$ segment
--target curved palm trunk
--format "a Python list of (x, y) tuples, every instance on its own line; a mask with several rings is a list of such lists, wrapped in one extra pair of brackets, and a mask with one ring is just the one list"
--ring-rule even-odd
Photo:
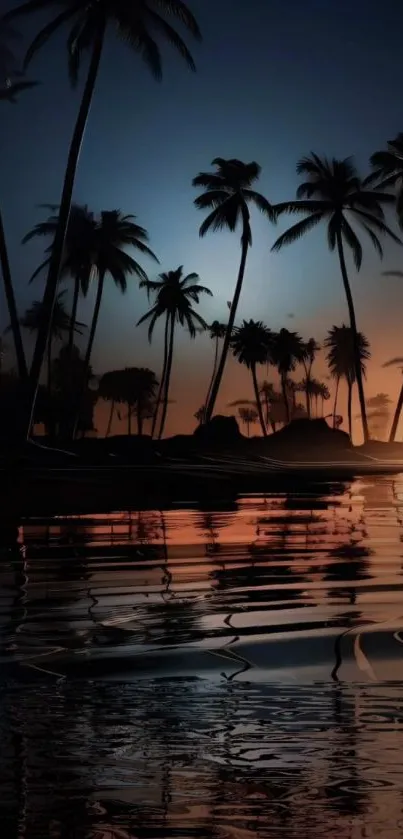
[(52, 315), (56, 297), (66, 235), (70, 214), (73, 191), (78, 164), (82, 143), (92, 101), (102, 53), (105, 33), (105, 22), (102, 22), (95, 39), (86, 82), (69, 152), (59, 211), (59, 218), (50, 259), (49, 270), (43, 301), (45, 315), (43, 320), (43, 324), (38, 332), (29, 378), (28, 398), (25, 422), (25, 435), (28, 436), (34, 411), (39, 381), (52, 320)]
[(209, 402), (210, 396), (217, 370), (219, 339), (216, 335), (215, 344), (215, 350), (213, 368), (212, 374), (209, 385), (205, 402), (204, 416), (200, 422), (204, 422), (206, 418), (206, 414), (207, 406)]
[(163, 406), (160, 428), (158, 436), (160, 440), (164, 431), (166, 421), (168, 402), (170, 382), (173, 357), (174, 335), (175, 320), (173, 315), (171, 315), (170, 322), (170, 332), (169, 339), (168, 356), (166, 370)]
[(26, 362), (15, 298), (8, 256), (5, 234), (1, 212), (0, 213), (0, 262), (3, 278), (3, 282), (8, 311), (15, 349), (18, 371), (20, 380), (25, 380), (28, 375), (28, 370)]
[(228, 322), (219, 364), (212, 387), (206, 411), (206, 423), (210, 420), (213, 413), (218, 393), (221, 383), (226, 363), (238, 305), (243, 283), (245, 269), (249, 246), (245, 232), (242, 237), (242, 247), (241, 260), (236, 287), (230, 310), (230, 314)]
[(167, 312), (164, 334), (164, 349), (163, 368), (154, 411), (151, 433), (151, 437), (153, 438), (155, 434), (159, 410), (163, 391), (165, 383), (167, 365), (168, 355), (168, 345), (169, 323), (169, 315)]
[(115, 409), (115, 400), (111, 400), (111, 405), (109, 417), (105, 437), (109, 436), (111, 432), (112, 423)]
[(68, 346), (68, 354), (71, 359), (74, 341), (75, 326), (77, 318), (77, 314), (79, 297), (80, 285), (80, 281), (77, 277), (74, 281), (74, 288), (73, 299), (69, 329)]
[(83, 376), (76, 408), (76, 412), (73, 433), (73, 438), (75, 437), (79, 420), (80, 413), (87, 385), (87, 381), (91, 358), (98, 322), (104, 286), (105, 274), (100, 274), (98, 281), (98, 286), (92, 321), (88, 343), (83, 365)]
[(349, 434), (351, 441), (352, 439), (352, 383), (348, 380), (347, 385), (348, 383), (348, 420)]
[(260, 397), (255, 364), (251, 365), (251, 371), (254, 391), (257, 408), (263, 436), (267, 436), (266, 424), (265, 424), (261, 402)]
[(338, 397), (340, 380), (340, 378), (338, 375), (336, 382), (336, 387), (334, 403), (333, 412), (333, 428), (335, 428), (336, 418), (336, 414)]
[(394, 416), (390, 433), (389, 438), (389, 442), (394, 442), (396, 437), (397, 430), (403, 406), (403, 384), (402, 384)]
[(286, 375), (282, 373), (281, 376), (281, 385), (284, 404), (286, 412), (287, 419), (287, 423), (291, 422), (290, 421), (290, 408), (288, 399), (286, 379)]
[(366, 408), (360, 357), (354, 305), (346, 267), (342, 239), (340, 230), (338, 230), (336, 235), (338, 252), (343, 282), (346, 295), (350, 321), (350, 325), (352, 332), (354, 353), (355, 373), (358, 389), (363, 430), (364, 438), (364, 442), (369, 441), (369, 431), (367, 419)]

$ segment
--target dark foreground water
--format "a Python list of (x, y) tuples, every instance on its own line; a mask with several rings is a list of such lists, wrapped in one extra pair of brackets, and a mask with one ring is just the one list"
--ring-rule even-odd
[(1, 531), (0, 578), (0, 826), (5, 839), (136, 839), (140, 837), (219, 837), (223, 839), (349, 837), (401, 837), (403, 829), (403, 476), (316, 487), (279, 496), (247, 497), (218, 509), (193, 507), (21, 522), (16, 543), (12, 523)]

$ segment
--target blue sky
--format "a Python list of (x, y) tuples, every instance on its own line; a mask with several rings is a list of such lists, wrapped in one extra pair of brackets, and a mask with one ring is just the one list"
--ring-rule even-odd
[[(199, 70), (194, 76), (169, 49), (164, 49), (164, 81), (157, 85), (142, 62), (110, 33), (81, 159), (74, 200), (95, 210), (118, 208), (135, 214), (149, 232), (151, 244), (166, 271), (182, 263), (187, 271), (196, 271), (215, 294), (201, 309), (207, 320), (226, 317), (226, 301), (231, 298), (239, 259), (238, 237), (220, 233), (200, 240), (197, 233), (202, 217), (193, 207), (192, 177), (218, 156), (257, 160), (263, 168), (259, 189), (273, 202), (293, 197), (298, 180), (294, 170), (297, 159), (311, 150), (341, 157), (353, 154), (364, 172), (370, 154), (403, 129), (401, 95), (401, 40), (403, 8), (399, 0), (339, 0), (338, 4), (315, 0), (247, 0), (188, 0), (204, 33), (203, 45), (191, 45)], [(67, 79), (65, 32), (33, 62), (30, 76), (41, 80), (41, 86), (25, 95), (18, 106), (2, 107), (0, 191), (20, 309), (43, 290), (40, 281), (29, 287), (26, 282), (42, 255), (41, 242), (21, 247), (21, 236), (44, 215), (37, 204), (59, 200), (64, 165), (81, 89), (71, 92)], [(320, 337), (330, 325), (346, 316), (337, 261), (327, 251), (325, 234), (319, 230), (281, 254), (269, 253), (277, 231), (258, 215), (253, 218), (254, 242), (248, 264), (240, 316), (261, 318), (274, 328), (283, 325)], [(160, 352), (158, 339), (151, 351), (146, 344), (146, 330), (133, 327), (147, 306), (147, 297), (134, 284), (125, 298), (112, 288), (106, 294), (94, 360), (97, 371), (124, 364), (148, 363), (157, 369)], [(379, 279), (382, 268), (401, 267), (403, 260), (398, 248), (387, 246), (384, 267), (367, 246), (361, 276), (352, 278), (360, 326), (367, 330), (378, 354), (379, 330), (387, 332), (392, 355), (402, 354), (403, 348), (398, 346), (403, 292), (396, 283)], [(177, 378), (181, 381), (189, 366), (196, 367), (196, 380), (207, 375), (210, 348), (205, 338), (189, 349), (185, 336), (178, 341)], [(26, 41), (46, 17), (41, 15), (21, 26)], [(83, 320), (90, 318), (91, 299), (82, 308)]]

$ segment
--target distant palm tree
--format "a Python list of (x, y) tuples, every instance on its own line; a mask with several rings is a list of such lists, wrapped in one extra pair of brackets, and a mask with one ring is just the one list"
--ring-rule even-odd
[(367, 407), (369, 410), (368, 417), (371, 429), (371, 436), (383, 440), (390, 417), (390, 406), (392, 402), (388, 394), (381, 392), (367, 400)]
[(126, 403), (127, 407), (128, 431), (129, 437), (131, 434), (131, 422), (132, 414), (135, 413), (137, 418), (138, 434), (141, 437), (143, 433), (143, 424), (147, 414), (149, 415), (149, 408), (155, 397), (155, 393), (158, 386), (158, 382), (153, 371), (147, 368), (135, 368), (126, 368), (117, 372), (117, 378), (120, 389), (120, 402)]
[(246, 321), (244, 320), (242, 326), (233, 330), (233, 336), (231, 340), (231, 348), (234, 356), (240, 363), (245, 365), (251, 372), (254, 394), (263, 436), (267, 435), (266, 425), (264, 419), (260, 397), (257, 375), (257, 365), (265, 364), (269, 356), (272, 333), (261, 321), (256, 322), (252, 320)]
[[(168, 20), (174, 16), (184, 29), (199, 40), (201, 36), (198, 24), (183, 0), (158, 0), (158, 5), (148, 0), (143, 0), (128, 11), (127, 3), (100, 3), (96, 0), (81, 0), (65, 3), (66, 8), (60, 9), (60, 0), (29, 0), (10, 10), (3, 18), (4, 23), (27, 14), (54, 8), (55, 16), (41, 30), (30, 45), (25, 58), (26, 67), (37, 52), (62, 28), (70, 27), (67, 43), (69, 76), (73, 87), (77, 84), (82, 56), (90, 52), (87, 77), (70, 147), (60, 203), (59, 222), (52, 251), (44, 297), (44, 311), (48, 314), (37, 337), (30, 376), (30, 398), (29, 413), (33, 415), (35, 399), (46, 348), (62, 263), (74, 186), (80, 153), (97, 79), (108, 26), (136, 52), (144, 59), (154, 76), (159, 80), (162, 75), (161, 54), (155, 35), (161, 36), (162, 40), (171, 44), (186, 62), (191, 69), (195, 69), (194, 61), (184, 41)], [(31, 427), (31, 417), (27, 418), (27, 429)]]
[[(369, 342), (363, 333), (359, 332), (354, 337), (352, 328), (343, 324), (341, 327), (333, 326), (329, 332), (325, 340), (324, 345), (329, 351), (327, 354), (327, 361), (331, 375), (335, 378), (337, 383), (344, 377), (347, 384), (348, 392), (348, 421), (350, 438), (352, 435), (352, 396), (353, 386), (356, 380), (355, 347), (355, 340), (358, 344), (358, 348), (360, 365), (360, 375), (365, 378), (366, 370), (366, 361), (370, 359), (371, 355)], [(334, 417), (336, 414), (336, 404), (334, 410)]]
[(309, 383), (312, 375), (312, 367), (315, 360), (316, 356), (320, 349), (320, 344), (318, 344), (314, 338), (311, 338), (304, 344), (305, 350), (302, 360), (305, 372), (305, 386), (303, 390), (306, 397), (306, 407), (308, 418), (310, 418), (311, 399), (309, 391), (310, 391)]
[(253, 408), (244, 407), (240, 407), (238, 411), (239, 416), (243, 423), (246, 425), (248, 438), (250, 435), (250, 425), (256, 422), (258, 418), (258, 411)]
[[(134, 221), (135, 215), (124, 215), (118, 210), (102, 212), (94, 230), (93, 249), (93, 260), (92, 273), (97, 282), (97, 291), (87, 347), (84, 359), (84, 365), (90, 366), (93, 347), (96, 333), (106, 277), (109, 275), (123, 294), (127, 289), (127, 276), (134, 275), (144, 283), (148, 282), (147, 274), (137, 261), (126, 253), (124, 248), (129, 246), (158, 262), (157, 258), (148, 246), (148, 235), (146, 230)], [(78, 418), (80, 395), (77, 404), (77, 416)], [(85, 377), (82, 384), (85, 388)]]
[(318, 398), (321, 400), (321, 414), (323, 417), (324, 411), (324, 402), (330, 400), (330, 394), (328, 386), (324, 383), (319, 381), (316, 385), (317, 393)]
[(272, 427), (272, 430), (275, 431), (275, 425), (271, 419), (271, 405), (276, 397), (276, 393), (273, 384), (267, 381), (263, 381), (259, 387), (259, 394), (263, 399), (265, 410), (265, 422), (266, 430), (268, 429), (269, 423)]
[[(88, 292), (95, 256), (95, 241), (97, 229), (97, 224), (93, 213), (89, 211), (87, 205), (82, 206), (72, 203), (66, 236), (62, 267), (60, 273), (61, 279), (67, 276), (73, 279), (74, 285), (68, 345), (71, 353), (74, 341), (74, 328), (77, 318), (78, 303), (80, 293), (86, 296)], [(23, 245), (36, 237), (50, 237), (52, 241), (45, 253), (51, 254), (60, 217), (54, 212), (59, 209), (52, 205), (43, 205), (53, 212), (45, 222), (38, 223), (33, 228), (22, 240)], [(45, 269), (49, 268), (51, 256), (47, 256), (31, 277), (30, 283)]]
[[(26, 361), (13, 285), (2, 213), (0, 209), (0, 263), (6, 300), (15, 349), (18, 372), (21, 381), (28, 377), (28, 370)], [(22, 75), (17, 68), (17, 62), (14, 54), (9, 45), (9, 41), (18, 37), (17, 33), (9, 27), (6, 27), (1, 21), (0, 34), (0, 100), (15, 103), (19, 94), (25, 90), (35, 86), (38, 82), (19, 80), (14, 82), (13, 77)]]
[[(52, 351), (53, 340), (61, 340), (70, 328), (70, 317), (65, 307), (64, 302), (65, 291), (61, 291), (58, 295), (52, 317), (52, 327), (49, 338), (47, 350), (48, 358), (47, 362), (48, 382), (47, 386), (49, 394), (51, 391)], [(42, 301), (34, 301), (24, 314), (20, 319), (20, 326), (33, 334), (41, 328), (42, 321), (46, 314), (44, 310)], [(81, 323), (75, 323), (75, 332), (80, 335), (85, 325)]]
[[(403, 406), (403, 384), (402, 384), (399, 395), (393, 419), (390, 433), (389, 438), (389, 442), (394, 442), (396, 438), (396, 435), (398, 427)], [(403, 373), (403, 357), (396, 357), (391, 359), (382, 366), (385, 368), (395, 366), (401, 367), (400, 368)]]
[(395, 191), (396, 210), (400, 226), (403, 227), (403, 133), (400, 132), (394, 140), (388, 141), (386, 150), (377, 151), (371, 156), (370, 161), (373, 171), (371, 175), (366, 179), (365, 183), (370, 184), (377, 184), (378, 188), (382, 189), (392, 187)]
[(252, 241), (249, 205), (253, 205), (266, 215), (270, 221), (275, 221), (275, 215), (271, 204), (259, 193), (252, 188), (259, 177), (262, 168), (255, 162), (245, 163), (236, 159), (215, 158), (211, 165), (216, 167), (216, 172), (201, 172), (193, 180), (193, 186), (206, 190), (194, 200), (195, 205), (198, 209), (211, 211), (200, 227), (200, 237), (211, 231), (220, 231), (226, 229), (234, 233), (239, 225), (241, 229), (241, 260), (234, 295), (231, 302), (229, 319), (219, 364), (210, 393), (206, 413), (206, 421), (211, 419), (225, 368), (243, 282), (248, 251)]
[(103, 375), (99, 382), (98, 393), (98, 397), (103, 400), (110, 403), (110, 410), (105, 437), (110, 435), (116, 404), (119, 404), (122, 400), (122, 389), (120, 383), (120, 371), (109, 371)]
[(218, 360), (219, 342), (225, 338), (226, 330), (226, 325), (215, 320), (209, 328), (210, 337), (215, 343), (215, 347), (213, 369), (205, 403), (203, 423), (205, 421), (206, 411), (210, 396), (212, 387), (216, 376)]
[(182, 265), (175, 270), (162, 273), (157, 281), (142, 280), (140, 287), (146, 288), (148, 294), (152, 293), (156, 294), (156, 301), (153, 307), (139, 320), (137, 325), (149, 321), (148, 337), (151, 342), (156, 323), (161, 317), (165, 319), (164, 342), (164, 356), (160, 387), (157, 397), (155, 415), (152, 430), (152, 437), (156, 429), (158, 412), (162, 399), (162, 414), (158, 437), (161, 438), (165, 427), (167, 412), (174, 346), (175, 327), (177, 323), (186, 327), (191, 338), (195, 338), (197, 328), (206, 329), (207, 325), (203, 318), (194, 310), (192, 303), (198, 304), (200, 295), (205, 294), (212, 295), (211, 291), (198, 283), (199, 277), (195, 272), (184, 276)]
[(279, 332), (273, 334), (270, 351), (272, 362), (277, 369), (280, 376), (283, 398), (288, 422), (290, 422), (291, 416), (288, 394), (287, 381), (290, 373), (294, 371), (296, 367), (302, 360), (305, 356), (305, 348), (304, 343), (300, 335), (296, 332), (291, 332), (283, 327)]
[(383, 253), (379, 235), (386, 235), (400, 244), (400, 240), (386, 224), (382, 204), (392, 204), (395, 200), (392, 195), (366, 188), (359, 176), (351, 158), (340, 160), (322, 159), (313, 153), (308, 157), (301, 158), (297, 166), (297, 173), (308, 178), (297, 189), (297, 199), (277, 205), (275, 209), (277, 213), (304, 214), (304, 218), (280, 236), (271, 250), (280, 250), (286, 245), (293, 243), (321, 222), (326, 222), (329, 247), (331, 251), (337, 249), (348, 308), (353, 343), (355, 364), (355, 376), (358, 388), (364, 436), (365, 441), (369, 439), (365, 400), (361, 369), (359, 341), (353, 299), (345, 260), (344, 245), (346, 244), (353, 256), (357, 270), (361, 268), (362, 256), (362, 247), (358, 237), (350, 223), (349, 216), (361, 225), (369, 237), (373, 246), (382, 258)]

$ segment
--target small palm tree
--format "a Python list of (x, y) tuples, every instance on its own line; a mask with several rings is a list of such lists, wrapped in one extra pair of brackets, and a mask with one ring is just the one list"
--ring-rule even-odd
[(211, 165), (216, 167), (216, 171), (199, 173), (193, 180), (193, 186), (206, 190), (194, 200), (195, 205), (198, 209), (211, 211), (200, 227), (200, 236), (203, 237), (207, 232), (227, 229), (234, 233), (238, 226), (241, 228), (241, 260), (234, 295), (230, 305), (230, 313), (219, 364), (210, 393), (206, 413), (206, 421), (211, 419), (223, 375), (228, 354), (244, 277), (248, 251), (252, 244), (252, 237), (249, 206), (253, 205), (266, 215), (270, 221), (275, 221), (275, 214), (271, 204), (259, 193), (254, 190), (253, 186), (260, 176), (261, 168), (256, 162), (247, 163), (234, 159), (215, 158)]
[(98, 397), (106, 402), (110, 402), (110, 410), (105, 437), (110, 436), (112, 425), (116, 404), (119, 404), (122, 400), (122, 396), (120, 382), (120, 375), (121, 371), (108, 371), (107, 373), (103, 374), (99, 382), (98, 393)]
[(403, 227), (403, 133), (399, 133), (394, 140), (388, 141), (386, 150), (377, 151), (371, 156), (370, 161), (373, 171), (370, 176), (366, 179), (365, 183), (370, 184), (377, 184), (377, 187), (381, 189), (392, 187), (395, 191), (396, 197), (396, 210), (400, 227)]
[(158, 437), (162, 437), (165, 426), (167, 413), (174, 347), (175, 327), (177, 323), (186, 327), (191, 338), (196, 338), (197, 328), (205, 330), (207, 325), (203, 318), (193, 308), (192, 303), (199, 304), (199, 299), (202, 294), (212, 295), (211, 291), (198, 283), (200, 278), (195, 272), (184, 276), (182, 265), (175, 270), (161, 273), (157, 281), (142, 280), (140, 287), (146, 288), (148, 294), (153, 293), (157, 296), (154, 306), (138, 321), (138, 325), (149, 320), (148, 336), (151, 342), (156, 323), (161, 317), (165, 319), (164, 340), (164, 352), (163, 365), (152, 430), (152, 437), (155, 433), (159, 408), (162, 400), (162, 414)]
[[(68, 0), (60, 12), (60, 0), (28, 0), (10, 10), (3, 18), (5, 23), (22, 16), (45, 9), (51, 12), (53, 7), (55, 15), (41, 30), (30, 45), (25, 58), (25, 66), (60, 29), (70, 27), (67, 40), (68, 68), (71, 82), (74, 87), (77, 83), (82, 59), (86, 52), (90, 54), (87, 77), (70, 147), (60, 203), (59, 222), (52, 251), (44, 297), (44, 305), (47, 316), (37, 336), (30, 376), (30, 397), (29, 414), (33, 414), (36, 394), (45, 353), (61, 268), (76, 175), (82, 143), (93, 98), (108, 28), (112, 30), (144, 59), (154, 76), (159, 80), (162, 75), (162, 59), (156, 36), (171, 44), (191, 69), (195, 69), (194, 61), (183, 39), (168, 20), (175, 17), (184, 29), (198, 40), (201, 36), (198, 24), (183, 0), (158, 0), (157, 5), (151, 0), (144, 0), (129, 9), (127, 3), (100, 3), (96, 0)], [(31, 415), (27, 421), (27, 428), (31, 426)]]
[[(343, 377), (346, 381), (348, 390), (348, 421), (350, 438), (352, 434), (352, 397), (353, 387), (356, 380), (355, 351), (355, 337), (351, 328), (343, 324), (341, 327), (333, 326), (326, 337), (324, 345), (329, 351), (327, 355), (327, 361), (331, 375), (337, 383), (334, 413), (336, 417), (336, 403), (338, 392), (338, 384)], [(358, 331), (357, 336), (361, 376), (365, 378), (366, 370), (366, 362), (371, 356), (369, 343), (364, 334)]]
[(297, 165), (297, 173), (307, 178), (297, 189), (297, 199), (277, 205), (275, 209), (278, 214), (284, 213), (301, 214), (305, 217), (280, 236), (271, 250), (280, 250), (285, 246), (296, 241), (321, 222), (326, 222), (329, 247), (331, 251), (337, 250), (348, 308), (353, 341), (355, 365), (355, 376), (358, 388), (364, 435), (366, 441), (369, 437), (364, 391), (361, 371), (360, 352), (354, 305), (345, 258), (345, 244), (351, 252), (358, 271), (362, 265), (362, 245), (350, 221), (354, 220), (360, 224), (381, 258), (384, 252), (379, 237), (385, 235), (400, 244), (400, 240), (385, 223), (383, 205), (393, 203), (395, 199), (390, 194), (367, 188), (360, 178), (351, 158), (340, 160), (322, 159), (312, 152), (309, 157), (302, 158)]
[(271, 406), (276, 397), (275, 390), (273, 384), (265, 380), (259, 386), (259, 394), (263, 400), (265, 412), (265, 426), (267, 431), (269, 424), (272, 426), (272, 430), (275, 431), (275, 426), (271, 420)]
[(280, 377), (284, 404), (287, 416), (287, 421), (290, 422), (291, 416), (289, 400), (287, 390), (288, 390), (287, 381), (290, 373), (296, 369), (297, 364), (301, 363), (305, 355), (305, 348), (304, 343), (300, 335), (296, 332), (291, 332), (283, 327), (278, 333), (273, 334), (270, 352), (272, 362), (277, 369)]
[(158, 382), (153, 371), (147, 368), (125, 368), (125, 370), (117, 371), (116, 375), (118, 384), (120, 389), (120, 397), (119, 401), (127, 404), (128, 433), (130, 437), (131, 433), (131, 419), (134, 412), (137, 418), (138, 431), (138, 435), (142, 437), (144, 420), (149, 412), (149, 408), (155, 397), (155, 393), (158, 386)]
[(321, 348), (314, 338), (310, 338), (305, 344), (305, 351), (302, 360), (305, 372), (305, 387), (303, 388), (306, 398), (306, 407), (308, 418), (310, 418), (311, 400), (309, 390), (310, 390), (309, 383), (311, 378), (313, 365), (317, 354)]
[(214, 341), (215, 345), (213, 369), (211, 378), (206, 398), (204, 410), (204, 417), (203, 422), (205, 421), (206, 411), (210, 396), (212, 387), (214, 382), (217, 371), (219, 344), (225, 337), (226, 331), (226, 326), (218, 321), (216, 319), (209, 328), (210, 338)]
[(266, 425), (264, 419), (259, 390), (257, 375), (257, 365), (266, 363), (270, 353), (270, 346), (272, 334), (270, 330), (260, 321), (256, 322), (252, 320), (246, 321), (244, 320), (242, 326), (234, 330), (231, 342), (231, 348), (234, 356), (240, 363), (245, 365), (251, 372), (256, 405), (261, 426), (263, 436), (267, 435)]
[(247, 436), (250, 437), (250, 425), (256, 422), (258, 418), (258, 411), (253, 408), (247, 407), (240, 407), (238, 411), (239, 416), (242, 422), (246, 425), (247, 431)]

